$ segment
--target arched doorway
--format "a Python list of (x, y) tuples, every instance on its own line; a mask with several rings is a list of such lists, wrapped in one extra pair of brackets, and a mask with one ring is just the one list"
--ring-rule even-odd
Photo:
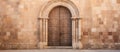
[(72, 46), (72, 21), (71, 17), (72, 17), (70, 12), (68, 8), (62, 6), (58, 6), (54, 8), (53, 8), (49, 14), (48, 29), (48, 46)]
[[(81, 19), (80, 21), (81, 18), (79, 16), (79, 11), (72, 1), (68, 0), (54, 0), (53, 2), (53, 0), (45, 4), (45, 6), (43, 6), (43, 8), (39, 11), (41, 11), (39, 15), (39, 19), (38, 17), (40, 24), (39, 28), (40, 30), (40, 34), (38, 34), (40, 38), (39, 37), (39, 41), (38, 46), (40, 46), (40, 48), (50, 48), (52, 47), (48, 45), (50, 45), (49, 42), (50, 42), (49, 39), (50, 39), (49, 36), (50, 33), (49, 32), (50, 30), (48, 29), (50, 29), (53, 31), (54, 30), (55, 31), (54, 27), (53, 30), (52, 29), (53, 28), (49, 28), (50, 24), (49, 26), (50, 22), (49, 24), (50, 19), (52, 19), (50, 16), (51, 15), (55, 16), (53, 15), (57, 14), (53, 12), (55, 14), (50, 14), (53, 9), (54, 12), (54, 8), (58, 7), (59, 8), (58, 6), (64, 6), (61, 8), (67, 7), (64, 9), (68, 9), (65, 11), (69, 11), (71, 15), (72, 16), (68, 19), (72, 21), (71, 24), (72, 22), (72, 28), (68, 27), (70, 28), (67, 27), (67, 28), (72, 30), (71, 35), (72, 33), (72, 39), (71, 37), (72, 40), (68, 42), (72, 42), (70, 45), (69, 43), (70, 47), (69, 46), (64, 44), (63, 46), (69, 48), (67, 47), (72, 48), (81, 48), (81, 44), (82, 45), (80, 40), (81, 38)], [(60, 32), (57, 34), (62, 34)], [(60, 45), (58, 43), (58, 46), (62, 46)], [(54, 45), (56, 49), (56, 47), (57, 45)], [(56, 18), (58, 17), (53, 17)], [(63, 23), (65, 22), (60, 22)], [(50, 20), (52, 21), (54, 20)], [(66, 19), (65, 21), (67, 21)], [(55, 23), (57, 23), (56, 21)], [(53, 33), (55, 33), (54, 31)], [(57, 31), (57, 28), (56, 29)]]

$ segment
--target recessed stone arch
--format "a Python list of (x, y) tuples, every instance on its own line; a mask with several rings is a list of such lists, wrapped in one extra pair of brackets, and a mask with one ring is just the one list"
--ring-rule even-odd
[(79, 13), (78, 9), (72, 1), (65, 1), (67, 0), (63, 1), (58, 1), (60, 0), (56, 1), (49, 1), (46, 5), (42, 7), (41, 12), (39, 15), (40, 18), (47, 17), (48, 17), (49, 13), (54, 7), (59, 6), (63, 6), (69, 9), (72, 15), (72, 17), (81, 18), (79, 17)]
[(40, 23), (41, 24), (40, 27), (40, 45), (39, 43), (40, 47), (41, 48), (45, 48), (49, 46), (47, 46), (48, 40), (47, 41), (48, 36), (47, 38), (48, 34), (48, 26), (49, 14), (51, 10), (55, 7), (59, 6), (63, 6), (69, 9), (71, 13), (72, 17), (71, 16), (72, 22), (72, 48), (81, 48), (82, 45), (80, 40), (81, 38), (81, 22), (78, 9), (72, 1), (67, 0), (63, 1), (65, 0), (62, 1), (57, 0), (53, 1), (49, 1), (46, 5), (45, 3), (45, 7), (44, 5), (41, 10), (39, 15)]

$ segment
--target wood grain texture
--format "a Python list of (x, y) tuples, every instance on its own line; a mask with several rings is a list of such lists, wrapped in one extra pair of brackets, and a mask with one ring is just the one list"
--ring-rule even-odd
[(66, 8), (61, 6), (58, 7), (56, 7), (50, 12), (49, 17), (50, 17), (48, 25), (49, 26), (48, 29), (48, 45), (51, 46), (71, 46), (72, 44), (72, 25), (71, 27), (72, 23), (70, 11)]

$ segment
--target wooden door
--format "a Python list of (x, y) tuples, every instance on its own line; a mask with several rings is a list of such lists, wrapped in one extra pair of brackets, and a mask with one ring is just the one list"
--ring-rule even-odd
[(59, 7), (55, 7), (50, 13), (49, 16), (48, 29), (48, 46), (72, 46), (72, 26), (71, 13), (70, 12), (66, 7), (58, 6)]

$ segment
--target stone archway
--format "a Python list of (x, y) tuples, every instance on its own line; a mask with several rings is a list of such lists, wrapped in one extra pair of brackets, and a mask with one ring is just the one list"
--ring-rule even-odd
[(42, 9), (40, 15), (39, 13), (40, 25), (40, 43), (39, 44), (40, 48), (47, 48), (48, 46), (48, 26), (49, 14), (52, 9), (57, 6), (63, 6), (69, 9), (71, 13), (72, 17), (71, 16), (72, 22), (72, 48), (81, 48), (81, 40), (80, 42), (81, 36), (81, 21), (79, 15), (78, 9), (77, 8), (74, 4), (73, 2), (65, 0), (66, 1), (61, 1), (57, 0), (59, 1), (55, 0), (57, 1), (51, 1), (45, 5)]

